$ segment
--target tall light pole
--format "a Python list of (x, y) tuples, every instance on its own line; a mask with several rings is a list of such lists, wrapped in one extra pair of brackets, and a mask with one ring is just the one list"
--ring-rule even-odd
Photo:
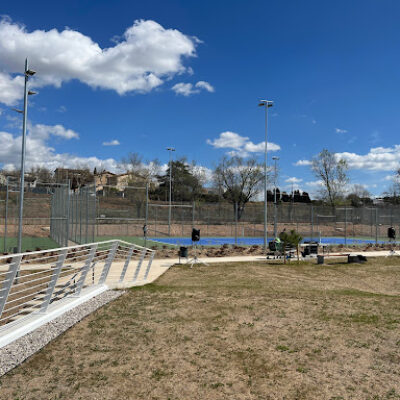
[(260, 100), (259, 105), (261, 107), (265, 107), (265, 136), (264, 169), (264, 250), (266, 250), (268, 242), (267, 231), (267, 158), (268, 144), (267, 139), (268, 117), (268, 108), (273, 106), (273, 101), (265, 100)]
[(25, 67), (24, 76), (25, 80), (24, 87), (24, 99), (23, 122), (22, 141), (21, 158), (20, 185), (19, 208), (19, 216), (18, 239), (18, 243), (17, 252), (20, 253), (22, 252), (22, 231), (23, 213), (24, 191), (24, 181), (25, 165), (26, 143), (26, 135), (27, 115), (27, 111), (28, 95), (35, 94), (35, 93), (27, 90), (27, 85), (29, 78), (35, 74), (35, 71), (29, 70), (28, 67), (28, 58), (25, 61)]
[(168, 236), (170, 236), (171, 232), (171, 219), (172, 199), (172, 152), (176, 151), (175, 150), (175, 148), (169, 147), (165, 149), (168, 151), (170, 156), (169, 159), (169, 173), (170, 177), (169, 182), (169, 204), (168, 223)]
[(275, 156), (271, 157), (274, 161), (274, 238), (278, 237), (277, 236), (277, 200), (276, 196), (277, 186), (277, 162), (279, 159), (279, 157)]

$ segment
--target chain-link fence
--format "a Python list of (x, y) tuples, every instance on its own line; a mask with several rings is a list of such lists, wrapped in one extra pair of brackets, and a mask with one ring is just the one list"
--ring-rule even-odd
[[(145, 230), (148, 238), (177, 237), (189, 238), (193, 227), (200, 229), (202, 237), (231, 237), (236, 243), (241, 238), (262, 238), (264, 234), (264, 203), (247, 203), (242, 213), (237, 212), (238, 206), (227, 202), (209, 203), (200, 202), (180, 203), (173, 202), (170, 208), (168, 201), (149, 201), (147, 187), (129, 187), (122, 191), (109, 186), (96, 194), (94, 186), (85, 186), (75, 191), (71, 191), (68, 184), (46, 185), (37, 184), (34, 188), (27, 187), (25, 193), (23, 223), (23, 250), (46, 249), (75, 243), (80, 244), (109, 239), (117, 238), (143, 244)], [(333, 207), (299, 203), (281, 203), (275, 207), (273, 203), (268, 203), (268, 238), (284, 230), (296, 229), (305, 239), (318, 240), (325, 238), (338, 238), (337, 243), (353, 243), (359, 239), (375, 243), (387, 241), (387, 230), (391, 225), (400, 233), (400, 206), (384, 205), (357, 208), (351, 207)], [(14, 252), (17, 245), (18, 221), (19, 182), (8, 182), (8, 185), (0, 185), (0, 251)]]
[[(203, 237), (230, 237), (239, 238), (264, 236), (264, 203), (248, 203), (239, 217), (236, 205), (225, 202), (213, 203), (196, 202), (181, 204), (172, 203), (170, 215), (169, 202), (155, 202), (147, 199), (143, 191), (139, 197), (127, 197), (116, 193), (114, 197), (105, 195), (98, 199), (98, 214), (96, 228), (96, 237), (143, 237), (143, 225), (147, 225), (147, 237), (190, 237), (192, 228), (200, 228)], [(355, 208), (356, 207), (336, 207), (299, 203), (281, 203), (276, 205), (268, 203), (268, 237), (272, 237), (284, 229), (289, 230), (294, 229), (306, 239), (317, 240), (324, 238), (339, 238), (338, 243), (353, 243), (359, 240), (378, 242), (387, 240), (387, 230), (391, 225), (400, 232), (400, 206), (387, 205)]]
[[(34, 185), (28, 182), (25, 188), (22, 224), (22, 251), (53, 248), (58, 244), (50, 238), (50, 221), (52, 188), (36, 183)], [(15, 252), (18, 245), (19, 215), (19, 200), (20, 196), (19, 185), (19, 180), (8, 180), (5, 184), (0, 185), (0, 251), (11, 253)]]
[(69, 185), (61, 185), (54, 189), (51, 202), (50, 237), (61, 246), (68, 246), (70, 241), (74, 244), (80, 244), (95, 242), (96, 211), (96, 195), (94, 186), (86, 186), (74, 191), (69, 189)]

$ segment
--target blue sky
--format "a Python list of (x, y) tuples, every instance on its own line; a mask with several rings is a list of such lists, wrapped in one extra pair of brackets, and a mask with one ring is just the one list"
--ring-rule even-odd
[[(17, 76), (23, 69), (25, 55), (37, 73), (32, 85), (39, 94), (32, 98), (28, 113), (31, 138), (28, 142), (28, 163), (48, 166), (101, 163), (111, 169), (129, 152), (138, 152), (149, 160), (157, 158), (163, 163), (168, 161), (167, 146), (176, 146), (176, 153), (210, 169), (227, 152), (257, 156), (262, 162), (261, 143), (264, 139), (264, 114), (257, 101), (265, 98), (275, 101), (275, 106), (270, 110), (269, 140), (277, 151), (269, 153), (280, 157), (280, 185), (291, 187), (291, 182), (312, 193), (318, 185), (306, 162), (325, 147), (340, 154), (350, 163), (352, 183), (364, 184), (374, 194), (381, 194), (391, 182), (389, 178), (400, 165), (399, 115), (400, 63), (400, 2), (387, 0), (339, 1), (147, 1), (80, 1), (64, 2), (37, 1), (33, 4), (25, 1), (2, 4), (0, 14), (4, 16), (0, 25), (0, 137), (3, 144), (0, 154), (0, 163), (8, 168), (19, 164), (20, 116), (9, 109), (21, 106), (22, 82)], [(119, 145), (103, 145), (113, 141)]]

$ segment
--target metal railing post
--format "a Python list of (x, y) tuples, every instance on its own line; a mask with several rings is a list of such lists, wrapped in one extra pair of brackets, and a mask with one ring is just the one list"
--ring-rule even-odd
[(68, 249), (64, 249), (60, 254), (56, 263), (56, 265), (53, 271), (43, 302), (41, 306), (40, 311), (42, 313), (46, 312), (51, 300), (51, 298), (55, 289), (56, 283), (60, 274), (63, 265), (67, 255)]
[(76, 285), (76, 287), (75, 296), (79, 296), (84, 284), (85, 280), (90, 268), (98, 246), (97, 242), (96, 244), (92, 245), (88, 256), (86, 260), (79, 279)]
[(119, 244), (119, 242), (117, 239), (110, 250), (107, 258), (103, 268), (99, 282), (99, 284), (104, 284), (107, 277), (113, 261), (114, 260), (115, 254)]
[(119, 282), (122, 282), (126, 274), (126, 272), (128, 268), (130, 261), (132, 257), (135, 245), (133, 244), (129, 250), (124, 266), (120, 277)]
[(10, 263), (8, 271), (3, 282), (2, 288), (0, 290), (0, 319), (3, 313), (6, 303), (7, 299), (11, 289), (13, 283), (16, 276), (22, 259), (22, 255), (19, 255), (12, 257), (12, 262)]
[(147, 267), (143, 280), (146, 281), (150, 270), (151, 266), (155, 253), (154, 251), (153, 251), (150, 257)]
[(132, 280), (132, 282), (138, 281), (137, 280), (138, 276), (144, 259), (147, 252), (147, 249), (143, 249), (143, 250), (140, 257), (138, 264), (136, 268), (134, 276)]

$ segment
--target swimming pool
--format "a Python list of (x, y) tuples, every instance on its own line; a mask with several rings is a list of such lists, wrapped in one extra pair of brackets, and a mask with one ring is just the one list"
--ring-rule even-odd
[[(367, 239), (347, 238), (347, 240), (342, 237), (322, 237), (319, 242), (323, 244), (339, 245), (337, 244), (359, 245), (371, 243), (375, 243), (375, 239)], [(198, 245), (208, 246), (225, 245), (223, 244), (234, 245), (235, 243), (235, 237), (206, 237), (199, 240)], [(191, 238), (185, 237), (167, 237), (165, 238), (148, 238), (155, 242), (171, 245), (186, 246), (192, 245)], [(237, 239), (237, 245), (263, 245), (264, 241), (262, 237), (241, 237)], [(388, 243), (388, 241), (379, 240), (378, 243), (381, 244)], [(304, 241), (311, 241), (311, 238), (307, 237), (302, 239)], [(319, 238), (313, 238), (312, 241), (319, 241)], [(269, 242), (274, 238), (268, 238)]]

